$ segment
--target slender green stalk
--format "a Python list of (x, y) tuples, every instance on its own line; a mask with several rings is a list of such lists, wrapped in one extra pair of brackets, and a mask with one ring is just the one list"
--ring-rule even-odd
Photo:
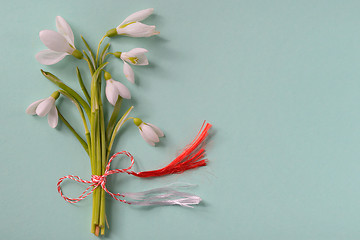
[(111, 151), (113, 143), (117, 134), (117, 133), (121, 127), (128, 119), (126, 119), (129, 114), (134, 107), (135, 106), (131, 106), (124, 114), (117, 123), (114, 129), (109, 143), (108, 142), (107, 155), (107, 160), (109, 157), (109, 155)]
[(95, 60), (94, 54), (93, 53), (87, 42), (81, 34), (81, 39), (82, 39), (85, 45), (89, 52), (94, 63), (96, 63)]
[[(101, 172), (101, 147), (100, 130), (99, 126), (97, 126), (96, 133), (97, 136), (95, 140), (96, 144), (96, 162), (95, 171), (98, 176), (102, 175)], [(97, 207), (95, 212), (94, 215), (94, 224), (99, 225), (100, 215), (101, 196), (101, 186), (99, 189), (99, 186), (96, 190), (97, 194), (96, 195), (95, 202)]]
[(95, 226), (95, 227), (99, 225), (99, 221), (100, 209), (101, 191), (100, 193), (101, 186), (99, 189), (99, 187), (95, 189), (93, 193), (93, 205), (95, 206), (93, 210), (93, 219), (92, 224), (96, 225)]
[[(96, 159), (97, 151), (96, 142), (97, 136), (98, 116), (97, 117), (98, 113), (97, 111), (92, 111), (91, 116), (91, 142), (92, 146), (91, 151), (91, 165), (92, 175), (97, 175), (96, 168), (97, 170), (97, 163)], [(93, 195), (93, 209), (92, 222), (91, 220), (92, 226), (92, 233), (95, 233), (95, 229), (98, 224), (98, 217), (99, 207), (98, 188), (94, 190)]]
[(94, 63), (92, 61), (89, 57), (87, 53), (83, 50), (84, 56), (86, 57), (82, 58), (87, 61), (88, 65), (91, 75), (93, 75), (94, 71), (95, 71), (94, 67)]
[(83, 82), (82, 78), (81, 73), (78, 67), (76, 67), (76, 70), (79, 83), (84, 94), (89, 104), (91, 104), (91, 99), (89, 94)]
[(101, 235), (103, 235), (105, 234), (105, 230), (106, 214), (106, 201), (105, 196), (106, 194), (104, 190), (102, 188), (101, 190), (101, 195), (100, 212), (100, 216), (99, 225), (101, 229)]
[(115, 126), (116, 121), (119, 113), (120, 111), (122, 100), (123, 98), (120, 96), (119, 96), (116, 102), (111, 116), (106, 129), (106, 141), (109, 142), (111, 135)]
[(96, 135), (97, 117), (97, 112), (92, 112), (91, 115), (91, 121), (90, 119), (91, 125), (91, 137), (90, 135), (91, 141), (91, 153), (90, 157), (91, 165), (92, 175), (96, 175), (95, 169), (96, 163), (96, 155), (95, 157), (96, 151), (95, 143)]
[(101, 44), (107, 35), (104, 35), (100, 41), (98, 45), (96, 56), (96, 63), (98, 63), (99, 56), (99, 52)]
[(94, 107), (98, 108), (98, 103), (95, 98), (98, 98), (98, 94), (96, 94), (98, 81), (99, 76), (102, 70), (108, 63), (109, 62), (104, 62), (106, 63), (101, 64), (97, 70), (92, 74), (91, 91), (91, 101), (92, 99), (91, 106), (91, 110), (92, 112)]
[(98, 111), (97, 109), (98, 122), (96, 132), (97, 137), (96, 140), (96, 151), (97, 149), (96, 156), (96, 175), (102, 175), (102, 167), (101, 150), (101, 126), (100, 128), (101, 120), (101, 114), (100, 109), (101, 111), (99, 100), (99, 95), (97, 101), (99, 105)]
[(59, 90), (59, 92), (69, 99), (71, 101), (72, 101), (77, 108), (79, 112), (82, 119), (85, 131), (86, 140), (87, 140), (88, 149), (90, 149), (91, 145), (90, 137), (90, 133), (88, 127), (86, 119), (82, 109), (80, 105), (75, 98), (68, 93), (64, 90)]
[[(103, 49), (100, 55), (99, 60), (99, 64), (100, 66), (103, 62), (105, 58), (105, 57), (108, 53), (106, 53), (108, 49), (110, 46), (109, 42)], [(105, 53), (105, 56), (104, 55)]]
[(41, 69), (42, 74), (49, 80), (59, 87), (67, 92), (72, 96), (75, 98), (85, 111), (89, 118), (90, 118), (90, 108), (89, 106), (83, 98), (75, 91), (64, 83), (58, 78), (54, 75), (49, 72), (46, 72)]
[[(101, 95), (100, 94), (99, 100), (100, 120), (100, 125), (101, 145), (101, 174), (104, 174), (106, 165), (107, 164), (106, 153), (106, 144), (105, 127), (104, 118), (103, 107), (101, 99)], [(103, 232), (104, 228), (105, 230), (105, 213), (106, 215), (105, 208), (105, 192), (102, 188), (101, 191), (100, 211), (100, 213), (99, 226)]]
[(84, 149), (87, 153), (89, 156), (88, 146), (87, 144), (76, 131), (71, 125), (64, 117), (61, 113), (57, 107), (58, 114), (60, 118), (69, 129), (74, 135), (81, 144), (82, 145)]
[[(97, 78), (96, 78), (94, 73), (92, 77), (91, 88), (91, 118), (90, 122), (91, 128), (91, 142), (92, 146), (91, 157), (91, 163), (92, 175), (97, 175), (97, 158), (96, 160), (97, 152), (96, 139), (98, 138), (97, 134), (98, 122), (98, 113), (97, 92), (96, 85)], [(92, 220), (91, 222), (92, 226), (91, 230), (95, 235), (96, 228), (98, 225), (99, 215), (99, 204), (100, 204), (98, 196), (98, 188), (94, 190), (93, 195), (93, 209)]]

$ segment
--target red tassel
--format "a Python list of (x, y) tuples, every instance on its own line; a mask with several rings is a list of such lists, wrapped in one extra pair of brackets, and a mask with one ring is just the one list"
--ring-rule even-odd
[(141, 178), (164, 176), (170, 174), (179, 174), (187, 170), (207, 165), (207, 159), (204, 159), (205, 153), (205, 149), (203, 148), (203, 144), (205, 140), (208, 135), (208, 131), (212, 125), (207, 122), (205, 126), (205, 120), (198, 134), (195, 138), (183, 151), (178, 157), (165, 167), (157, 170), (140, 172), (130, 172), (128, 173)]

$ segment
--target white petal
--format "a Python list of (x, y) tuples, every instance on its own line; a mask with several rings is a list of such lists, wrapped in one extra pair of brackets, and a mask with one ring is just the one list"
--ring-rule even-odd
[(129, 57), (127, 54), (127, 52), (123, 52), (120, 57), (123, 61), (126, 61), (131, 63), (129, 60), (130, 55)]
[(147, 58), (145, 54), (140, 54), (142, 55), (138, 55), (138, 60), (136, 64), (137, 65), (141, 66), (142, 65), (148, 65), (149, 63)]
[(153, 129), (149, 125), (142, 123), (139, 127), (141, 128), (143, 133), (146, 138), (153, 142), (159, 142), (159, 138)]
[(137, 57), (138, 59), (136, 64), (133, 65), (149, 65), (148, 60), (145, 54), (145, 53), (149, 51), (143, 48), (135, 48), (126, 53), (125, 56), (130, 57)]
[(117, 89), (115, 85), (113, 84), (114, 80), (110, 79), (106, 81), (106, 86), (105, 93), (107, 98), (110, 103), (114, 106), (118, 98), (119, 94)]
[(39, 33), (40, 39), (48, 48), (54, 51), (59, 52), (66, 52), (71, 54), (74, 50), (75, 49), (71, 48), (68, 42), (60, 33), (50, 30), (44, 30)]
[(53, 106), (50, 110), (48, 114), (48, 122), (51, 127), (54, 128), (57, 126), (58, 122), (58, 112), (54, 104)]
[(135, 22), (143, 20), (150, 16), (153, 13), (154, 9), (152, 8), (147, 9), (141, 10), (132, 14), (125, 19), (120, 25), (126, 24), (131, 22)]
[(121, 28), (117, 27), (117, 33), (120, 35), (124, 35), (132, 37), (149, 37), (160, 33), (155, 31), (155, 26), (150, 26), (139, 22), (135, 22), (135, 23), (130, 24), (123, 28)]
[(42, 102), (40, 103), (36, 109), (36, 114), (42, 117), (49, 113), (49, 112), (54, 105), (55, 104), (55, 100), (54, 98), (50, 96), (50, 97), (46, 99)]
[(143, 54), (148, 52), (148, 50), (143, 48), (135, 48), (127, 52), (127, 55), (131, 57), (136, 57), (138, 55)]
[(42, 64), (47, 65), (51, 65), (56, 63), (60, 61), (67, 55), (69, 55), (68, 53), (64, 52), (58, 52), (49, 49), (41, 51), (35, 55), (36, 59)]
[(132, 83), (134, 83), (134, 73), (130, 65), (124, 61), (123, 71), (125, 76), (129, 82), (130, 81)]
[(68, 42), (74, 46), (74, 36), (71, 28), (67, 22), (66, 23), (65, 19), (60, 16), (57, 16), (56, 19), (56, 25), (58, 32), (64, 36), (67, 40)]
[(130, 92), (126, 86), (121, 83), (117, 81), (114, 81), (113, 83), (116, 87), (120, 96), (126, 99), (131, 99), (131, 96)]
[(145, 137), (145, 135), (139, 128), (139, 131), (141, 135), (146, 142), (152, 146), (155, 146), (155, 143), (148, 139), (146, 135)]
[(36, 113), (36, 109), (41, 102), (45, 100), (46, 99), (41, 99), (39, 100), (38, 100), (29, 105), (30, 106), (26, 109), (26, 113), (28, 114), (35, 115)]
[(158, 136), (159, 137), (163, 137), (164, 135), (163, 131), (161, 129), (154, 125), (150, 123), (145, 123), (148, 125), (152, 127), (155, 132)]

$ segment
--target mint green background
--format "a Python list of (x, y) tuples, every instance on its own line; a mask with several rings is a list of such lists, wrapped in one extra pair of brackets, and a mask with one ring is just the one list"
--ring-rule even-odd
[[(0, 145), (1, 151), (1, 210), (0, 231), (2, 239), (96, 239), (89, 233), (91, 210), (91, 198), (74, 205), (66, 203), (56, 192), (57, 179), (68, 174), (75, 174), (88, 179), (90, 170), (86, 154), (62, 123), (54, 130), (47, 125), (47, 120), (26, 115), (24, 110), (31, 102), (47, 96), (57, 89), (40, 74), (40, 67), (52, 72), (79, 90), (74, 73), (76, 64), (85, 70), (86, 64), (70, 57), (53, 66), (41, 66), (33, 56), (45, 48), (37, 36), (41, 29), (55, 29), (55, 16), (61, 15), (69, 22), (76, 36), (76, 47), (84, 48), (78, 38), (81, 33), (94, 47), (105, 31), (117, 25), (129, 14), (141, 9), (155, 7), (156, 14), (144, 22), (156, 25), (161, 32), (160, 36), (144, 39), (119, 38), (112, 40), (112, 50), (126, 51), (137, 46), (147, 48), (150, 65), (146, 67), (135, 67), (136, 85), (127, 84), (122, 74), (122, 63), (114, 58), (109, 68), (114, 78), (124, 82), (132, 92), (133, 99), (125, 105), (135, 104), (134, 114), (162, 128), (167, 135), (158, 147), (152, 148), (143, 141), (134, 126), (128, 125), (116, 143), (115, 150), (128, 150), (136, 157), (136, 170), (156, 169), (168, 163), (178, 151), (192, 139), (205, 118), (214, 125), (208, 149), (209, 166), (179, 175), (149, 180), (137, 179), (130, 176), (113, 176), (108, 183), (113, 191), (140, 191), (174, 182), (187, 182), (200, 185), (192, 191), (204, 198), (204, 203), (196, 208), (164, 207), (144, 208), (125, 205), (108, 198), (108, 215), (111, 227), (105, 239), (174, 239), (269, 239), (327, 239), (360, 239), (360, 148), (360, 46), (360, 3), (356, 1), (198, 1), (141, 0), (137, 1), (33, 1), (17, 0), (2, 2), (0, 12), (2, 20), (1, 37), (1, 119)], [(59, 100), (59, 105), (71, 122), (81, 130), (81, 123), (76, 111), (67, 100)], [(64, 185), (66, 193), (75, 196), (83, 187), (71, 183)], [(127, 166), (128, 162), (115, 163), (113, 167)]]

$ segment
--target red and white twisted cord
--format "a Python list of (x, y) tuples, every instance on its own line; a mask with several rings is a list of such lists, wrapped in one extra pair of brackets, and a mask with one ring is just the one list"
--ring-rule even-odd
[[(100, 176), (96, 175), (92, 175), (91, 181), (84, 180), (77, 176), (71, 175), (65, 176), (59, 179), (57, 186), (58, 191), (65, 200), (70, 203), (76, 203), (84, 199), (92, 193), (93, 193), (96, 188), (100, 186), (111, 196), (118, 201), (131, 204), (125, 200), (118, 198), (121, 197), (125, 197), (123, 194), (110, 192), (106, 187), (106, 181), (108, 176), (117, 173), (127, 173), (133, 167), (134, 163), (134, 158), (130, 153), (126, 151), (122, 151), (114, 154), (109, 160), (105, 170), (104, 174)], [(87, 184), (91, 184), (80, 196), (76, 198), (72, 198), (66, 197), (63, 193), (61, 189), (61, 183), (66, 179), (70, 179), (78, 182)], [(123, 154), (129, 157), (131, 162), (130, 166), (128, 168), (120, 169), (110, 170), (110, 165), (114, 158), (121, 154)]]

